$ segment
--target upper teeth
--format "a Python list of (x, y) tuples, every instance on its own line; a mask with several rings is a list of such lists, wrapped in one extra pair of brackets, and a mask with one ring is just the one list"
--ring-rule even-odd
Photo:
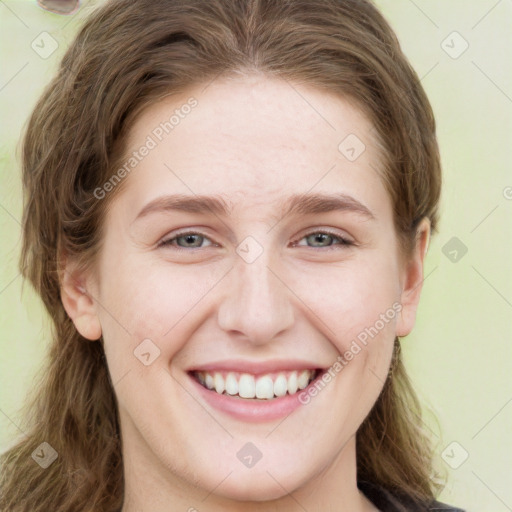
[(298, 389), (304, 389), (315, 376), (315, 370), (301, 370), (303, 371), (282, 372), (275, 374), (267, 374), (257, 377), (247, 373), (229, 372), (225, 374), (218, 372), (196, 372), (196, 376), (201, 383), (210, 390), (214, 390), (220, 394), (238, 395), (243, 398), (247, 398), (270, 399), (283, 396), (287, 393), (292, 394), (296, 393)]

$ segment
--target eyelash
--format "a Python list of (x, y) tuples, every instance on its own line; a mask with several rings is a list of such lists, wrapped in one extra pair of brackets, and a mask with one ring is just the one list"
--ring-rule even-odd
[[(352, 241), (342, 236), (326, 230), (320, 230), (318, 231), (312, 231), (302, 236), (298, 241), (293, 243), (294, 247), (298, 245), (298, 242), (310, 236), (319, 234), (331, 236), (334, 240), (338, 240), (340, 242), (329, 246), (319, 247), (309, 247), (315, 249), (331, 250), (335, 248), (336, 245), (346, 247), (356, 245)], [(177, 250), (201, 249), (203, 247), (191, 247), (189, 248), (176, 246), (172, 243), (178, 239), (190, 235), (197, 235), (203, 238), (212, 241), (206, 236), (200, 232), (190, 231), (185, 231), (187, 232), (178, 233), (172, 238), (165, 239), (158, 244), (158, 246), (173, 247)], [(213, 242), (210, 246), (216, 245)], [(305, 247), (302, 244), (301, 247)]]

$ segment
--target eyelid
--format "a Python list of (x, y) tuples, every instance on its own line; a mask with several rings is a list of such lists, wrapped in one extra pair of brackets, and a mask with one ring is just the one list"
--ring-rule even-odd
[[(195, 230), (185, 229), (185, 230), (172, 233), (162, 238), (157, 244), (158, 247), (165, 246), (171, 246), (170, 241), (171, 242), (178, 238), (188, 235), (198, 235), (205, 239), (210, 240), (211, 244), (207, 246), (208, 247), (214, 246), (218, 246), (220, 244), (215, 243), (211, 238), (204, 233), (199, 230)], [(177, 246), (172, 246), (177, 250), (184, 250), (186, 251), (192, 249), (205, 249), (206, 247), (199, 247), (197, 248), (191, 247), (189, 248), (183, 247)]]
[[(338, 232), (329, 228), (323, 228), (321, 227), (308, 231), (300, 236), (293, 244), (296, 244), (304, 238), (317, 233), (327, 234), (331, 236), (340, 240), (341, 244), (333, 244), (336, 245), (356, 245), (355, 240), (351, 236), (344, 234)], [(324, 247), (319, 247), (315, 249), (328, 249), (334, 246), (328, 246)]]
[[(305, 247), (309, 247), (306, 245), (298, 245), (299, 242), (305, 238), (311, 235), (320, 233), (329, 235), (338, 240), (339, 243), (323, 247), (310, 247), (311, 249), (322, 250), (336, 249), (336, 246), (352, 246), (357, 244), (352, 237), (340, 233), (329, 228), (318, 227), (310, 230), (302, 234), (292, 242), (292, 246)], [(210, 237), (200, 230), (184, 229), (185, 230), (175, 232), (163, 238), (157, 245), (159, 247), (171, 246), (171, 242), (175, 241), (178, 238), (188, 235), (197, 235), (211, 242), (205, 247), (181, 247), (177, 245), (172, 245), (174, 250), (185, 251), (204, 249), (211, 247), (218, 247), (219, 245), (210, 238)]]

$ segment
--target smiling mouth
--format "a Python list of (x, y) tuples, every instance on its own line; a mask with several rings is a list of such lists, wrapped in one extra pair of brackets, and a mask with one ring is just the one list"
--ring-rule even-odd
[(293, 395), (306, 388), (321, 373), (321, 369), (307, 369), (303, 370), (274, 372), (257, 376), (249, 373), (237, 372), (225, 372), (195, 371), (191, 372), (192, 377), (205, 388), (218, 394), (248, 399), (271, 400), (288, 395)]

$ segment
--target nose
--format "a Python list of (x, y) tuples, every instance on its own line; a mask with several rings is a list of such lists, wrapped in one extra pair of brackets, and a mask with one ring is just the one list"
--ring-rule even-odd
[(249, 263), (238, 257), (233, 268), (227, 277), (226, 290), (218, 310), (218, 321), (220, 328), (233, 335), (257, 345), (269, 343), (292, 326), (294, 319), (292, 303), (290, 299), (293, 294), (286, 284), (285, 280), (276, 269), (276, 265), (268, 266), (271, 262), (265, 251), (255, 262)]

